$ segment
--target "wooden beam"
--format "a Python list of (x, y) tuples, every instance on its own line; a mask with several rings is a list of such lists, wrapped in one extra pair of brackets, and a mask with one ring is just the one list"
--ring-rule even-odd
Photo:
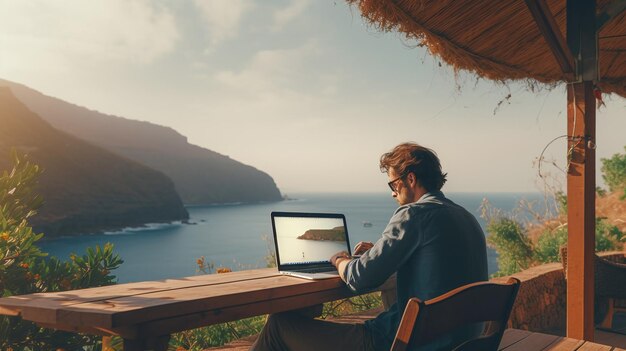
[(594, 266), (595, 244), (595, 110), (595, 98), (593, 94), (593, 82), (587, 82), (568, 84), (567, 94), (568, 104), (567, 108), (568, 122), (568, 163), (567, 188), (568, 212), (567, 321), (567, 336), (571, 338), (593, 341), (594, 335)]
[(586, 81), (597, 81), (599, 76), (598, 53), (598, 37), (596, 25), (596, 0), (568, 0), (566, 5), (567, 19), (567, 44), (571, 52), (575, 59), (575, 79), (577, 82)]
[(547, 44), (568, 81), (573, 81), (575, 69), (575, 61), (571, 51), (567, 45), (566, 41), (559, 29), (553, 16), (549, 8), (544, 0), (524, 0), (527, 6)]
[(597, 17), (596, 21), (597, 33), (608, 23), (626, 10), (626, 0), (614, 0), (608, 4), (605, 8)]
[(595, 186), (596, 102), (593, 92), (594, 84), (598, 71), (598, 39), (596, 27), (596, 0), (567, 0), (566, 8), (567, 16), (567, 44), (576, 61), (576, 83), (569, 83), (567, 89), (568, 144), (567, 163), (568, 237), (567, 308), (567, 337), (594, 341), (594, 294), (595, 278), (594, 273), (595, 239)]

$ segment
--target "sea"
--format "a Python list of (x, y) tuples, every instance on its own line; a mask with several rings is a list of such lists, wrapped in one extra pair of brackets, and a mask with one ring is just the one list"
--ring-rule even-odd
[[(234, 271), (267, 267), (268, 256), (274, 249), (270, 215), (274, 211), (343, 213), (346, 217), (348, 234), (353, 247), (359, 241), (376, 242), (398, 205), (389, 194), (340, 193), (326, 194), (304, 194), (289, 194), (292, 199), (276, 202), (249, 204), (236, 204), (187, 207), (190, 216), (189, 223), (178, 222), (155, 224), (109, 232), (43, 240), (38, 243), (42, 251), (62, 259), (69, 259), (70, 254), (85, 255), (87, 247), (112, 243), (115, 251), (125, 262), (113, 272), (119, 283), (184, 277), (202, 274), (198, 269), (197, 260), (202, 257), (215, 268), (228, 267)], [(447, 193), (448, 197), (475, 215), (484, 230), (486, 223), (480, 216), (482, 203), (486, 199), (492, 207), (507, 212), (514, 210), (522, 200), (533, 203), (540, 209), (545, 200), (540, 193)], [(489, 274), (497, 272), (497, 255), (494, 250), (488, 249)]]

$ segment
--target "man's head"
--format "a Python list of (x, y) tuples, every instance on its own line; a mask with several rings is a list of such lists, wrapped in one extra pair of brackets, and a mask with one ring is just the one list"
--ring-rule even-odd
[(382, 172), (386, 172), (390, 180), (389, 185), (392, 190), (392, 196), (402, 205), (417, 201), (424, 193), (434, 191), (439, 191), (446, 181), (446, 174), (442, 172), (440, 162), (434, 151), (414, 143), (402, 143), (389, 152), (382, 155), (380, 159), (380, 168)]

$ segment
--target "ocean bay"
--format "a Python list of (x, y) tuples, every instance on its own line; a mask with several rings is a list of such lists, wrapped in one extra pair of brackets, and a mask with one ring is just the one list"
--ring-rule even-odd
[[(359, 241), (376, 241), (398, 205), (388, 193), (369, 194), (357, 193), (333, 194), (289, 194), (296, 199), (269, 203), (202, 206), (188, 206), (191, 224), (177, 223), (162, 225), (152, 225), (142, 228), (132, 228), (112, 233), (66, 237), (41, 241), (39, 244), (43, 251), (66, 260), (71, 253), (82, 255), (86, 248), (111, 242), (115, 247), (115, 251), (125, 261), (120, 268), (113, 272), (121, 282), (152, 280), (189, 276), (197, 274), (196, 260), (203, 256), (217, 267), (228, 267), (234, 270), (252, 269), (266, 266), (266, 258), (273, 247), (270, 212), (275, 211), (342, 213), (346, 215), (347, 227), (352, 247)], [(543, 196), (537, 193), (451, 193), (447, 196), (473, 213), (484, 228), (486, 223), (480, 217), (480, 205), (485, 197), (495, 207), (507, 211), (513, 210), (521, 199), (537, 203), (538, 208), (542, 208)], [(497, 271), (496, 253), (488, 249), (489, 273)]]

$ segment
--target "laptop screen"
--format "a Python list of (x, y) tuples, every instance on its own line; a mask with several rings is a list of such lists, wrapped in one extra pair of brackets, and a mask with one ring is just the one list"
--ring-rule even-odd
[(329, 258), (338, 252), (343, 251), (351, 252), (348, 237), (345, 217), (341, 214), (298, 213), (284, 212), (272, 212), (272, 221), (278, 266), (299, 266), (322, 264), (330, 264)]

